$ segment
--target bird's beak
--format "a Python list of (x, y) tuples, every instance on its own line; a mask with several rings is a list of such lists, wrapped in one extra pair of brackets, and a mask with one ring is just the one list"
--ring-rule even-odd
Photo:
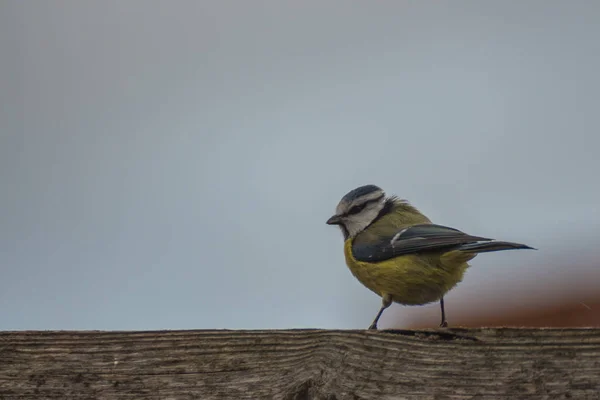
[(329, 225), (337, 225), (341, 224), (341, 217), (337, 215), (335, 215), (331, 217), (325, 222)]

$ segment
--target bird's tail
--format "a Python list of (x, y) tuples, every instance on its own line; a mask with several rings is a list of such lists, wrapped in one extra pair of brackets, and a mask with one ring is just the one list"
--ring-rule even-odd
[(500, 251), (506, 250), (527, 249), (531, 249), (536, 250), (535, 248), (522, 244), (510, 242), (500, 241), (491, 241), (487, 242), (470, 243), (461, 246), (456, 250), (466, 253), (480, 253)]

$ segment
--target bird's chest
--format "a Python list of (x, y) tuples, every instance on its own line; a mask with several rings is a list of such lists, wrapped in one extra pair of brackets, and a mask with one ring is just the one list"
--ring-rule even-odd
[(344, 247), (344, 252), (346, 263), (352, 274), (364, 285), (371, 290), (379, 295), (382, 294), (379, 285), (381, 278), (382, 272), (380, 267), (376, 265), (357, 261), (352, 254), (352, 240), (346, 240)]
[(424, 304), (437, 300), (460, 281), (467, 266), (467, 263), (459, 263), (446, 266), (442, 265), (435, 256), (429, 256), (407, 255), (377, 263), (370, 263), (358, 261), (354, 258), (352, 251), (352, 240), (347, 240), (344, 246), (344, 251), (347, 265), (353, 275), (366, 287), (380, 296), (387, 294), (392, 295), (393, 301), (403, 304)]

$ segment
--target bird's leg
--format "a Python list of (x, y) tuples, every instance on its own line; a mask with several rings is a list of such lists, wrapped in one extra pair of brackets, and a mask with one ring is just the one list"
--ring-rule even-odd
[(382, 305), (380, 309), (372, 323), (368, 329), (373, 330), (378, 330), (377, 325), (378, 321), (382, 314), (384, 310), (390, 306), (392, 302), (392, 298), (391, 295), (385, 294), (382, 297)]
[(441, 322), (440, 327), (448, 327), (448, 325), (445, 314), (444, 304), (444, 300), (443, 296), (440, 300), (441, 312)]

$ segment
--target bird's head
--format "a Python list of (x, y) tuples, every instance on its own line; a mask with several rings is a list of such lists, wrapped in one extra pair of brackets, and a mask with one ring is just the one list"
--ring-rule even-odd
[(365, 229), (380, 216), (380, 212), (384, 209), (386, 201), (385, 193), (382, 189), (374, 185), (366, 185), (357, 188), (349, 192), (341, 199), (336, 208), (335, 214), (327, 220), (327, 224), (332, 225), (338, 225), (344, 234), (345, 239), (354, 237), (359, 233)]

